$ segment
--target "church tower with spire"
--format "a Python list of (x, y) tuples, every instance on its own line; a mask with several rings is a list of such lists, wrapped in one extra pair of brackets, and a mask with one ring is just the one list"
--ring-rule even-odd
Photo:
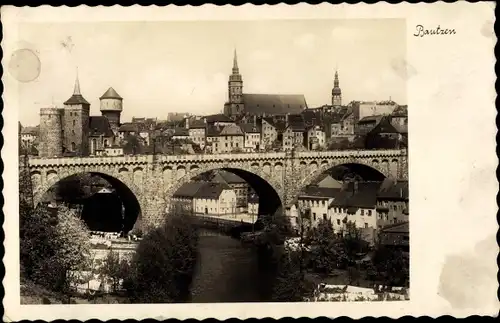
[(341, 90), (339, 86), (339, 81), (338, 72), (336, 69), (334, 80), (334, 86), (332, 90), (332, 105), (335, 107), (337, 107), (342, 105), (342, 97)]
[(228, 100), (224, 108), (224, 113), (229, 116), (238, 115), (244, 113), (243, 92), (243, 82), (242, 77), (239, 71), (236, 48), (234, 52), (232, 73), (229, 77), (228, 86)]
[(62, 117), (62, 123), (63, 153), (69, 152), (78, 156), (89, 156), (89, 124), (90, 104), (81, 94), (79, 78), (77, 73), (74, 88), (73, 95), (65, 102)]

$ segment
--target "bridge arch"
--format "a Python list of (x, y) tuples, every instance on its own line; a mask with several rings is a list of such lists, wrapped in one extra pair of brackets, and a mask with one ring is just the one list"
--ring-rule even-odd
[(247, 167), (244, 165), (215, 165), (192, 167), (185, 167), (190, 170), (182, 174), (182, 176), (176, 176), (170, 173), (173, 167), (163, 167), (169, 173), (168, 177), (177, 179), (165, 190), (165, 198), (167, 207), (171, 204), (171, 200), (176, 191), (183, 185), (191, 181), (193, 178), (209, 171), (222, 170), (230, 172), (240, 177), (248, 183), (259, 196), (259, 214), (273, 214), (285, 205), (282, 183), (280, 181), (282, 174), (280, 168), (270, 167), (270, 162), (266, 162), (261, 164), (269, 167), (259, 167), (259, 163), (253, 163)]
[(344, 160), (335, 160), (327, 162), (322, 162), (320, 165), (316, 164), (311, 168), (303, 170), (304, 174), (300, 183), (298, 193), (313, 183), (325, 173), (339, 167), (345, 167), (350, 171), (360, 176), (362, 180), (379, 181), (383, 181), (384, 178), (392, 176), (393, 171), (397, 176), (397, 163), (392, 167), (386, 159), (379, 161), (375, 159), (368, 163), (358, 161)]
[(108, 172), (100, 170), (80, 171), (64, 169), (64, 170), (51, 169), (45, 172), (46, 176), (43, 176), (43, 171), (35, 170), (31, 172), (32, 182), (34, 190), (34, 206), (38, 207), (42, 202), (51, 189), (56, 188), (56, 185), (63, 183), (79, 175), (87, 174), (99, 177), (105, 180), (113, 188), (123, 204), (124, 210), (124, 231), (128, 232), (142, 223), (142, 209), (140, 201), (141, 193), (138, 186), (133, 183), (133, 177), (131, 173), (132, 169), (127, 169), (126, 167), (122, 167), (115, 173)]

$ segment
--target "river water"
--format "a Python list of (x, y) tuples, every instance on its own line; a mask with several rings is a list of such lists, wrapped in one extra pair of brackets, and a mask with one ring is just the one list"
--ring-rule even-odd
[(202, 234), (199, 241), (199, 257), (195, 275), (193, 279), (191, 290), (191, 302), (195, 303), (216, 302), (243, 302), (270, 301), (272, 273), (267, 268), (256, 249), (249, 247), (243, 246), (239, 240), (226, 236)]

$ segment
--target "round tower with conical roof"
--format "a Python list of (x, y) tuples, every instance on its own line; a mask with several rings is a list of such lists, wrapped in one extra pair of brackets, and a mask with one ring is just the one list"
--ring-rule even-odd
[(123, 109), (123, 99), (111, 86), (100, 98), (100, 110), (103, 116), (107, 118), (113, 131), (115, 135), (118, 130), (120, 123), (120, 119), (121, 113)]

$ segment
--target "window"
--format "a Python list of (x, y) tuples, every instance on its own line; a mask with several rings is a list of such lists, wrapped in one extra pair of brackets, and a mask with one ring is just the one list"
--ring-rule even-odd
[(72, 151), (76, 151), (76, 144), (77, 143), (73, 142), (72, 141), (71, 146)]
[(362, 208), (361, 213), (362, 217), (364, 214), (364, 210)]
[(316, 220), (316, 213), (313, 213), (313, 219)]
[(327, 221), (325, 220), (327, 220), (327, 215), (325, 214), (323, 214), (323, 220)]
[(72, 134), (75, 135), (75, 131), (73, 130), (72, 129)]
[(340, 219), (337, 219), (337, 225), (340, 225)]
[(368, 228), (368, 223), (364, 223), (364, 227), (367, 228)]
[(76, 124), (76, 121), (74, 119), (73, 122), (72, 121), (73, 124), (73, 128)]

